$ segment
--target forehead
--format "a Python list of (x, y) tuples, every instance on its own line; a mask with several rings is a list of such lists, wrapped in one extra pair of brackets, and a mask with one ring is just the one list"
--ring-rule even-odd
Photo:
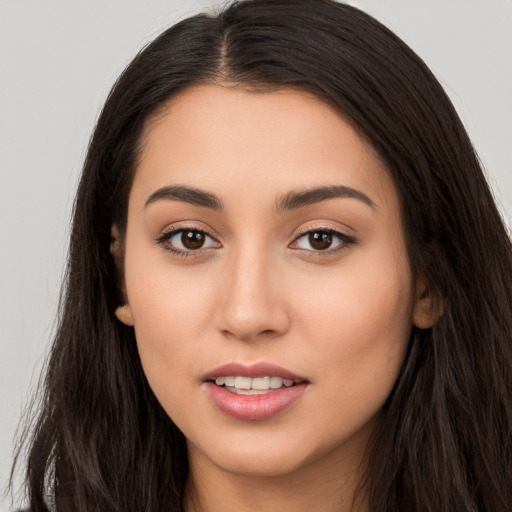
[(340, 184), (351, 187), (363, 187), (375, 194), (384, 186), (393, 188), (386, 169), (371, 147), (336, 110), (318, 98), (306, 92), (290, 89), (256, 92), (211, 85), (190, 87), (173, 98), (147, 123), (140, 161), (135, 178), (133, 192), (148, 195), (157, 188), (177, 183), (190, 184), (217, 191), (221, 195), (228, 195), (233, 188), (238, 195), (241, 184), (255, 190), (262, 187), (277, 194), (285, 193), (291, 189)]

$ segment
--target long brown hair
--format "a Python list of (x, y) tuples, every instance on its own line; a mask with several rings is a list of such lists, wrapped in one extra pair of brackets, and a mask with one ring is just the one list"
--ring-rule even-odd
[(444, 315), (431, 330), (413, 329), (404, 366), (383, 411), (383, 424), (370, 447), (370, 466), (362, 486), (369, 497), (371, 512), (505, 512), (512, 509), (512, 248), (474, 150), (455, 111), (439, 83), (418, 56), (379, 22), (353, 7), (328, 0), (245, 0), (232, 3), (216, 15), (195, 15), (168, 29), (137, 55), (115, 84), (101, 113), (90, 144), (75, 204), (68, 262), (57, 331), (46, 371), (40, 411), (29, 437), (27, 484), (32, 512), (46, 511), (45, 493), (54, 494), (59, 512), (128, 511), (181, 511), (188, 470), (186, 440), (160, 406), (147, 383), (136, 349), (133, 331), (116, 321), (113, 313), (119, 301), (115, 267), (109, 251), (111, 224), (125, 227), (128, 196), (147, 121), (172, 96), (190, 85), (226, 81), (248, 89), (294, 87), (313, 93), (343, 113), (386, 163), (401, 199), (403, 221), (412, 270), (429, 282), (444, 302)]

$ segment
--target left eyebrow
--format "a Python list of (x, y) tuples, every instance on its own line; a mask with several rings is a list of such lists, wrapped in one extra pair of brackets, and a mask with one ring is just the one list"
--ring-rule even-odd
[(357, 199), (373, 209), (377, 206), (367, 195), (360, 191), (346, 186), (339, 185), (335, 186), (327, 186), (310, 189), (302, 191), (292, 191), (279, 198), (276, 203), (275, 209), (279, 214), (289, 210), (292, 210), (307, 206), (331, 199), (340, 198)]

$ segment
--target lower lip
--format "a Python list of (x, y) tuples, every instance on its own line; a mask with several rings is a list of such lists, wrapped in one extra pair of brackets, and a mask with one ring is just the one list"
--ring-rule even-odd
[(206, 388), (215, 405), (224, 413), (237, 419), (254, 421), (272, 418), (292, 405), (296, 400), (302, 396), (308, 384), (304, 382), (290, 387), (272, 391), (266, 394), (258, 395), (242, 395), (233, 393), (211, 382), (205, 382)]

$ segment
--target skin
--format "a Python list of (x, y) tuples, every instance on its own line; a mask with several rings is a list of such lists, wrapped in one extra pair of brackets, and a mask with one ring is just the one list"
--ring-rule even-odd
[[(309, 94), (292, 90), (249, 92), (221, 86), (199, 86), (180, 93), (147, 126), (143, 151), (130, 194), (126, 237), (121, 241), (114, 225), (113, 232), (123, 250), (126, 305), (118, 316), (125, 324), (134, 325), (141, 360), (151, 386), (160, 403), (188, 439), (190, 466), (188, 510), (350, 511), (358, 481), (365, 467), (364, 451), (379, 422), (379, 413), (399, 374), (413, 324), (425, 326), (433, 321), (425, 285), (412, 276), (407, 256), (397, 192), (383, 164), (338, 112)], [(216, 407), (205, 390), (202, 376), (225, 363), (251, 363), (269, 361), (308, 379), (308, 388), (296, 402), (273, 418), (257, 421), (244, 421), (230, 417)], [(335, 197), (285, 211), (276, 211), (276, 201), (285, 194), (324, 186), (346, 186), (366, 195), (371, 205), (359, 198)], [(219, 210), (165, 197), (146, 202), (159, 188), (178, 185), (200, 189), (216, 195), (225, 208)], [(163, 234), (182, 228), (206, 231), (205, 245), (180, 256), (169, 251), (180, 246), (181, 234), (162, 241)], [(306, 232), (330, 230), (342, 232), (325, 251), (312, 246)], [(366, 511), (364, 492), (356, 499), (353, 510)]]

